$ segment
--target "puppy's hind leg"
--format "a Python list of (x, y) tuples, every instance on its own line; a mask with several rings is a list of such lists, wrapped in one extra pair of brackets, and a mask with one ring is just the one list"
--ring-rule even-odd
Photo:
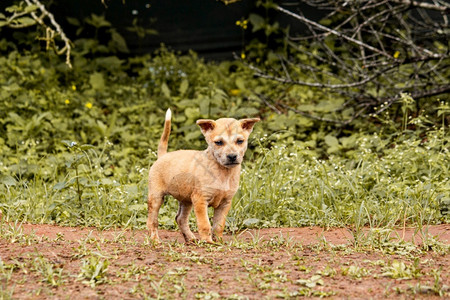
[(156, 193), (151, 193), (149, 190), (148, 201), (148, 212), (147, 227), (149, 231), (150, 237), (153, 241), (158, 243), (160, 242), (160, 238), (159, 238), (157, 229), (158, 227), (158, 214), (164, 198), (164, 195)]
[(189, 227), (189, 216), (192, 209), (192, 203), (188, 202), (181, 202), (180, 200), (179, 204), (179, 208), (176, 217), (176, 221), (179, 227), (181, 232), (183, 235), (186, 242), (188, 243), (196, 239)]

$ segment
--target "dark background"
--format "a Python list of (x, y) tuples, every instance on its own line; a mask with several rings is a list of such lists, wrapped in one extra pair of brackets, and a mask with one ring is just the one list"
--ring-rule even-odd
[[(110, 22), (126, 40), (130, 53), (139, 54), (151, 52), (160, 47), (161, 42), (175, 50), (186, 51), (191, 49), (206, 57), (213, 59), (231, 58), (232, 51), (240, 51), (243, 44), (243, 33), (240, 27), (235, 24), (237, 20), (243, 19), (255, 10), (254, 1), (240, 1), (231, 5), (226, 5), (221, 2), (213, 0), (163, 0), (155, 1), (129, 0), (123, 1), (117, 0), (105, 2), (106, 8), (100, 0), (79, 0), (75, 1), (60, 1), (51, 11), (60, 16), (70, 16), (82, 19), (94, 13), (98, 15), (105, 15), (106, 20)], [(127, 30), (134, 18), (138, 18), (138, 24), (145, 28), (155, 29), (158, 33), (157, 35), (146, 35), (142, 40), (134, 33)], [(90, 36), (89, 32), (82, 33)], [(64, 18), (60, 22), (65, 23)]]
[[(279, 14), (272, 10), (268, 14), (264, 8), (256, 6), (256, 1), (242, 0), (226, 6), (222, 1), (210, 0), (105, 0), (103, 4), (101, 0), (74, 0), (48, 1), (42, 0), (49, 11), (53, 13), (58, 23), (62, 26), (65, 33), (73, 41), (82, 37), (93, 38), (95, 34), (93, 27), (85, 26), (80, 35), (76, 34), (78, 28), (67, 21), (67, 17), (76, 18), (81, 22), (92, 14), (103, 15), (125, 39), (131, 54), (139, 54), (150, 53), (159, 48), (162, 43), (174, 50), (185, 52), (191, 49), (195, 51), (204, 58), (216, 60), (231, 59), (234, 51), (240, 53), (246, 43), (255, 38), (262, 38), (263, 32), (253, 33), (250, 23), (245, 31), (240, 27), (236, 25), (236, 21), (246, 19), (252, 12), (268, 18), (272, 21), (277, 21), (283, 26), (289, 26), (292, 34), (301, 33), (304, 29), (292, 18)], [(293, 11), (299, 11), (308, 16), (317, 19), (325, 14), (296, 1), (290, 0), (279, 2), (285, 7)], [(137, 17), (139, 26), (156, 30), (158, 35), (147, 35), (143, 38), (139, 38), (136, 34), (127, 29)], [(1, 11), (15, 2), (11, 0), (2, 0), (0, 4)], [(9, 34), (7, 29), (2, 29), (1, 34)], [(100, 29), (98, 39), (102, 40), (102, 31)]]

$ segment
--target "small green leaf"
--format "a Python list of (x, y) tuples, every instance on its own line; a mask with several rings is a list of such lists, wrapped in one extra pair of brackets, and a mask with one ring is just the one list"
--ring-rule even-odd
[(195, 107), (196, 108), (187, 107), (185, 111), (185, 114), (188, 119), (197, 119), (199, 116), (199, 108)]
[(171, 96), (171, 92), (169, 88), (165, 82), (161, 84), (161, 90), (163, 94), (166, 98), (170, 98)]
[(254, 218), (248, 218), (243, 221), (243, 224), (246, 226), (253, 226), (259, 223), (260, 221), (260, 219)]
[(15, 186), (17, 183), (15, 179), (12, 176), (8, 175), (1, 175), (0, 178), (0, 183), (2, 183), (7, 186)]
[(333, 136), (329, 135), (328, 135), (326, 136), (325, 136), (324, 140), (326, 144), (330, 147), (337, 147), (339, 146), (339, 142), (337, 138)]
[(125, 191), (128, 195), (132, 197), (136, 196), (139, 192), (138, 187), (135, 185), (133, 184), (125, 187)]
[(22, 17), (15, 20), (15, 21), (21, 25), (26, 26), (31, 26), (35, 24), (36, 24), (36, 22), (33, 18), (27, 17)]
[(185, 138), (187, 141), (196, 139), (200, 137), (201, 136), (201, 132), (199, 131), (194, 131), (192, 132), (188, 132), (190, 133), (186, 134)]
[(93, 89), (96, 90), (102, 91), (105, 87), (105, 83), (104, 78), (102, 73), (96, 72), (92, 74), (91, 74), (89, 78), (89, 81)]
[(187, 79), (183, 79), (180, 85), (179, 90), (181, 96), (183, 96), (187, 91), (189, 87), (189, 81)]
[(126, 41), (123, 37), (123, 36), (119, 34), (116, 30), (111, 29), (110, 31), (111, 35), (111, 44), (115, 46), (119, 51), (125, 53), (129, 53), (129, 50), (127, 46)]
[(67, 186), (67, 182), (65, 181), (60, 182), (56, 183), (53, 187), (53, 189), (58, 191), (62, 190)]
[(264, 28), (265, 22), (263, 18), (260, 15), (254, 14), (253, 13), (249, 15), (249, 20), (253, 27), (252, 31), (255, 32)]
[(81, 25), (80, 21), (78, 19), (71, 17), (66, 17), (66, 19), (68, 22), (70, 24), (78, 27), (79, 26)]
[(147, 210), (147, 204), (135, 204), (130, 206), (129, 205), (129, 209), (133, 211), (143, 211)]
[(108, 178), (102, 178), (100, 179), (101, 185), (106, 186), (116, 186), (119, 185), (115, 183), (112, 179)]
[(237, 87), (241, 90), (246, 90), (246, 88), (244, 80), (242, 77), (238, 77), (237, 79), (236, 77), (235, 83)]
[(25, 13), (30, 13), (35, 11), (39, 8), (38, 7), (37, 5), (27, 5), (24, 10)]
[(13, 5), (11, 6), (10, 6), (6, 8), (5, 7), (5, 11), (9, 12), (10, 13), (19, 12), (21, 11), (21, 7), (17, 5)]

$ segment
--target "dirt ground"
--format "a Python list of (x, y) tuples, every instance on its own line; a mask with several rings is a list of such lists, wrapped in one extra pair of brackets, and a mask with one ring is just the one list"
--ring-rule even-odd
[(223, 243), (215, 245), (199, 244), (184, 245), (180, 232), (159, 230), (163, 244), (153, 246), (144, 230), (112, 230), (100, 231), (90, 228), (80, 228), (24, 224), (20, 225), (2, 224), (0, 239), (0, 299), (168, 299), (260, 299), (314, 297), (330, 297), (334, 299), (393, 298), (437, 298), (450, 296), (449, 260), (450, 225), (429, 226), (428, 235), (438, 237), (425, 240), (426, 248), (414, 227), (387, 233), (383, 231), (361, 238), (357, 244), (350, 230), (343, 228), (325, 229), (318, 227), (249, 230), (233, 235), (226, 235)]

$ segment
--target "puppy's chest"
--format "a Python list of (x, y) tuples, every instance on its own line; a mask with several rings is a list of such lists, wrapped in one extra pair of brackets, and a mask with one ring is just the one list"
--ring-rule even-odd
[(216, 184), (211, 184), (203, 186), (202, 192), (207, 199), (209, 206), (215, 207), (219, 206), (223, 199), (231, 199), (237, 191), (238, 187), (238, 182), (232, 180), (227, 181), (218, 181), (214, 183)]
[(214, 190), (210, 190), (206, 192), (205, 193), (208, 200), (208, 205), (215, 208), (219, 206), (220, 205), (222, 201), (229, 199), (233, 197), (236, 191), (237, 190), (220, 190), (216, 189)]

